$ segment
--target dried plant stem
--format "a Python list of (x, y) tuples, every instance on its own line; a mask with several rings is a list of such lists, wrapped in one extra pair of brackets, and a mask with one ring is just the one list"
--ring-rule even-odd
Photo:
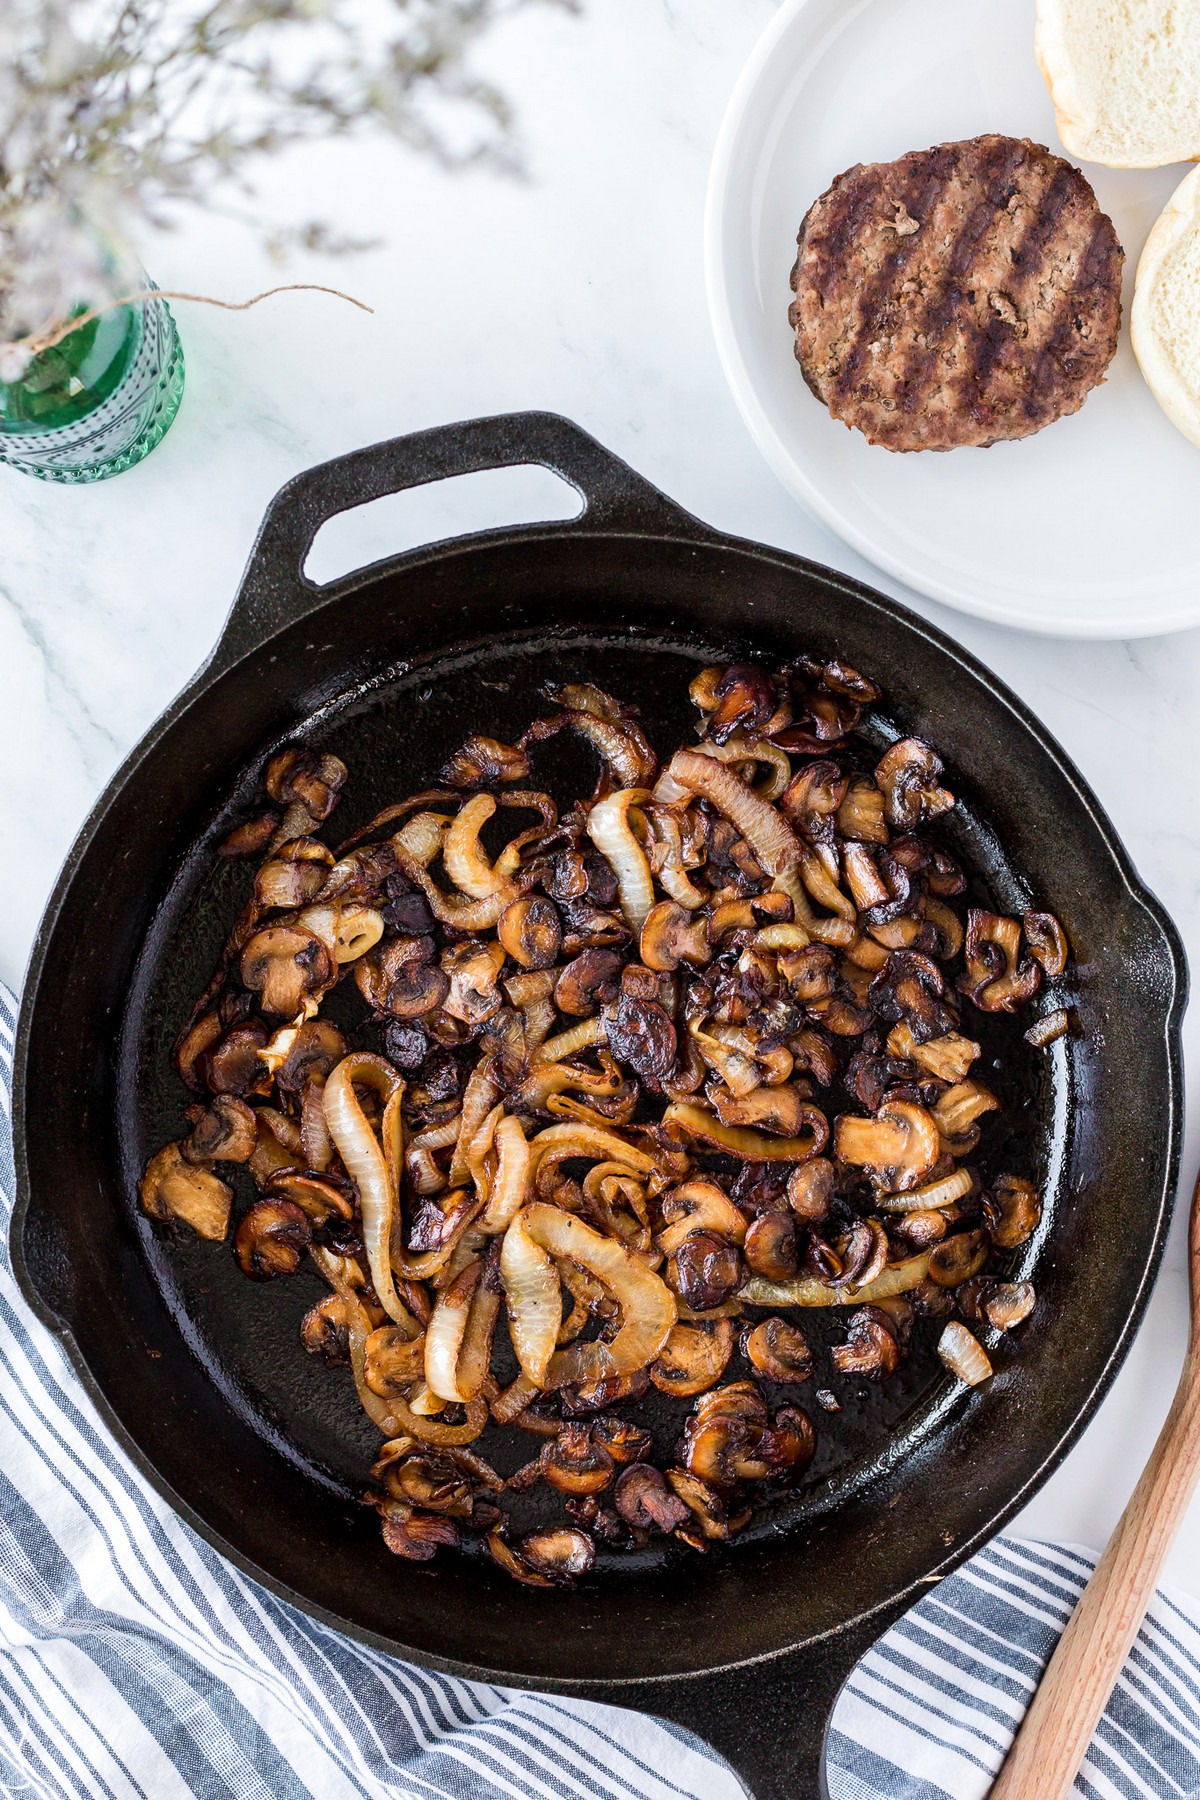
[(25, 350), (32, 358), (56, 346), (74, 332), (109, 311), (139, 302), (157, 299), (195, 302), (233, 311), (248, 310), (264, 300), (284, 292), (307, 291), (328, 294), (342, 299), (366, 313), (373, 314), (374, 308), (342, 290), (313, 283), (287, 283), (268, 289), (242, 302), (231, 302), (199, 294), (151, 288), (131, 292), (90, 308), (77, 316), (14, 341), (16, 347)]

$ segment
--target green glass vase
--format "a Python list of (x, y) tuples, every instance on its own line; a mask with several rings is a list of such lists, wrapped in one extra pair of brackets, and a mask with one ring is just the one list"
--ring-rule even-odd
[(100, 481), (136, 465), (161, 441), (177, 413), (184, 387), (184, 360), (175, 322), (165, 300), (155, 298), (118, 307), (91, 320), (33, 359), (20, 381), (0, 385), (0, 463), (46, 480), (71, 483)]

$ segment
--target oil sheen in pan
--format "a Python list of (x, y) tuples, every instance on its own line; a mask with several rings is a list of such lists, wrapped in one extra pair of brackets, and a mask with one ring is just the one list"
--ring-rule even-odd
[[(121, 1118), (121, 1156), (130, 1219), (182, 1333), (228, 1401), (295, 1466), (297, 1479), (312, 1479), (346, 1499), (348, 1529), (362, 1528), (357, 1504), (380, 1438), (358, 1405), (347, 1370), (332, 1370), (302, 1349), (298, 1324), (326, 1287), (314, 1270), (266, 1285), (246, 1281), (226, 1247), (157, 1233), (136, 1207), (136, 1183), (147, 1156), (176, 1133), (186, 1092), (174, 1071), (170, 1049), (253, 879), (247, 865), (217, 860), (212, 852), (232, 821), (259, 800), (262, 760), (286, 738), (337, 751), (350, 769), (344, 796), (324, 836), (335, 844), (391, 801), (436, 783), (437, 769), (470, 730), (511, 739), (545, 706), (538, 691), (547, 680), (593, 680), (636, 708), (659, 756), (694, 736), (688, 685), (698, 666), (744, 655), (746, 646), (576, 632), (568, 637), (494, 641), (423, 665), (394, 669), (322, 704), (244, 768), (213, 772), (208, 826), (180, 869), (147, 937), (131, 989), (119, 1046), (119, 1091), (136, 1097)], [(817, 1427), (817, 1454), (799, 1487), (761, 1505), (752, 1524), (730, 1547), (776, 1532), (838, 1504), (894, 1459), (918, 1455), (955, 1392), (933, 1350), (934, 1332), (918, 1324), (910, 1357), (886, 1384), (830, 1377), (825, 1347), (842, 1336), (838, 1310), (811, 1309), (802, 1320), (823, 1375), (777, 1392), (804, 1407)], [(1069, 1102), (1068, 1062), (1061, 1045), (1033, 1052), (1012, 1022), (981, 1015), (970, 1026), (985, 1047), (979, 1071), (1002, 1101), (1003, 1111), (986, 1119), (978, 1161), (987, 1175), (1007, 1170), (1034, 1180), (1047, 1201), (1042, 1227), (1014, 1262), (1016, 1275), (1030, 1273), (1054, 1219)], [(1053, 908), (1054, 896), (1031, 894), (986, 824), (963, 795), (945, 825), (979, 901), (1011, 913), (1036, 902)], [(564, 804), (592, 790), (596, 769), (591, 753), (566, 735), (538, 748), (537, 778)], [(652, 1391), (629, 1414), (654, 1429), (658, 1453), (668, 1452), (691, 1405)], [(476, 1447), (506, 1475), (538, 1451), (538, 1439), (490, 1426)], [(556, 1512), (561, 1502), (541, 1486), (514, 1506), (514, 1523), (523, 1529)], [(887, 694), (865, 721), (865, 762), (899, 733), (887, 717)], [(638, 1556), (601, 1551), (598, 1568), (628, 1571), (680, 1550), (659, 1544)], [(826, 1414), (813, 1398), (819, 1385), (834, 1386), (844, 1410)], [(358, 1012), (349, 992), (335, 997), (347, 1021)], [(239, 1170), (234, 1185), (248, 1199), (249, 1181)], [(1020, 1366), (1019, 1333), (1010, 1352)]]

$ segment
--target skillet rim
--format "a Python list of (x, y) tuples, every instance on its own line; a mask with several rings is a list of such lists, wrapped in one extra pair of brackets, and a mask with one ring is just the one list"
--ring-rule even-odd
[(33, 1204), (23, 1126), (31, 1084), (29, 1047), (40, 988), (61, 911), (107, 811), (183, 715), (233, 670), (269, 653), (272, 644), (302, 618), (315, 620), (350, 594), (391, 576), (497, 549), (574, 539), (581, 548), (600, 539), (633, 545), (666, 544), (773, 565), (791, 578), (807, 579), (857, 605), (886, 614), (948, 659), (1007, 712), (1064, 779), (1114, 863), (1131, 907), (1141, 911), (1162, 942), (1173, 976), (1170, 1004), (1159, 1011), (1169, 1075), (1165, 1112), (1168, 1150), (1151, 1243), (1123, 1328), (1107, 1352), (1102, 1369), (1065, 1430), (1018, 1489), (974, 1532), (956, 1544), (929, 1574), (946, 1575), (992, 1538), (1062, 1463), (1106, 1396), (1140, 1328), (1160, 1267), (1174, 1207), (1182, 1150), (1184, 1104), (1181, 1025), (1188, 995), (1189, 971), (1180, 933), (1164, 906), (1143, 882), (1104, 807), (1074, 763), (1023, 700), (971, 652), (901, 602), (846, 574), (779, 548), (718, 532), (664, 498), (674, 528), (587, 524), (587, 516), (560, 524), (504, 527), (418, 548), (374, 563), (320, 589), (305, 581), (310, 603), (287, 622), (233, 656), (227, 652), (229, 633), (241, 610), (236, 599), (211, 656), (132, 748), (89, 813), (59, 873), (37, 932), (21, 998), (13, 1066), (13, 1128), (17, 1190), (8, 1234), (12, 1266), (22, 1296), (62, 1346), (107, 1429), (146, 1481), (213, 1549), (281, 1599), (362, 1643), (463, 1678), (620, 1700), (622, 1690), (661, 1690), (726, 1671), (762, 1665), (860, 1630), (870, 1621), (894, 1616), (928, 1589), (916, 1580), (835, 1628), (751, 1657), (709, 1664), (688, 1674), (596, 1677), (581, 1681), (489, 1667), (418, 1651), (320, 1606), (265, 1570), (217, 1531), (167, 1482), (112, 1409), (78, 1346), (70, 1324), (51, 1308), (35, 1285), (23, 1255), (24, 1227)]

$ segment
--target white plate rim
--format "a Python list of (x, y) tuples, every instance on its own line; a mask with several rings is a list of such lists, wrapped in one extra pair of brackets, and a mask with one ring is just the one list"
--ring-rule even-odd
[[(734, 326), (723, 240), (732, 169), (759, 85), (774, 55), (812, 0), (785, 0), (761, 33), (735, 83), (715, 141), (706, 193), (704, 223), (704, 268), (710, 318), (720, 363), (734, 401), (760, 452), (781, 482), (814, 517), (873, 565), (905, 583), (910, 589), (972, 616), (1041, 635), (1072, 639), (1117, 640), (1163, 635), (1200, 625), (1200, 566), (1195, 573), (1192, 599), (1182, 585), (1160, 591), (1178, 596), (1174, 605), (1123, 617), (1048, 619), (1042, 608), (1023, 608), (1017, 595), (1011, 603), (992, 600), (910, 561), (864, 530), (810, 479), (806, 470), (777, 437), (747, 369)], [(878, 0), (859, 0), (846, 17), (878, 4)]]

